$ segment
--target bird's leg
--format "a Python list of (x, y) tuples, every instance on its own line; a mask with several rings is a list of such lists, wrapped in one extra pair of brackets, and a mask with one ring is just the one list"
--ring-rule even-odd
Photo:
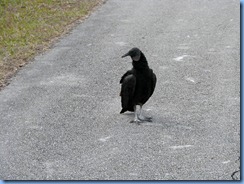
[(140, 111), (141, 107), (139, 105), (135, 105), (134, 108), (134, 113), (135, 115), (134, 120), (129, 123), (135, 123), (140, 124), (141, 122), (139, 118)]
[(138, 115), (139, 120), (144, 121), (152, 122), (152, 117), (147, 117), (142, 115), (142, 105), (140, 105), (140, 111), (139, 109), (140, 113), (139, 111), (139, 117)]

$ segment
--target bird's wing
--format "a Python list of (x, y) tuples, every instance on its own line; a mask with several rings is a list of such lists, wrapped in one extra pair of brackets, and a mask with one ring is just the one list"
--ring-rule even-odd
[(152, 89), (150, 97), (153, 93), (156, 85), (157, 80), (156, 76), (153, 72), (152, 70)]
[(136, 77), (132, 74), (131, 74), (127, 75), (127, 76), (123, 78), (121, 90), (121, 99), (122, 107), (123, 109), (127, 109), (131, 108), (130, 105), (132, 104), (133, 96), (135, 91), (136, 81)]
[(122, 83), (126, 76), (127, 77), (129, 75), (133, 74), (133, 70), (129, 70), (121, 77), (120, 84), (122, 84)]

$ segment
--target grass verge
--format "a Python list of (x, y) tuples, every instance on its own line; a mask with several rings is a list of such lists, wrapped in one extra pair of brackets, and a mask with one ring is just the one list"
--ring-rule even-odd
[(37, 54), (48, 48), (55, 39), (67, 31), (75, 21), (80, 19), (89, 13), (91, 9), (103, 1), (104, 0), (0, 0), (0, 88), (4, 87), (7, 83), (7, 79), (14, 75), (17, 70), (24, 65)]

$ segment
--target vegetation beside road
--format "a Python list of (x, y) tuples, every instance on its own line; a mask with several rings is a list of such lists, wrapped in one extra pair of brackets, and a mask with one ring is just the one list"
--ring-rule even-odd
[(104, 0), (0, 0), (0, 88), (6, 85), (6, 80), (14, 74), (18, 69), (24, 65), (37, 54), (47, 49), (54, 40), (69, 30), (75, 22), (89, 13), (91, 9)]

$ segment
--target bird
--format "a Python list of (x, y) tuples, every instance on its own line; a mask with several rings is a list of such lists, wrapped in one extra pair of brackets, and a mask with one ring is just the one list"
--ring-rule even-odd
[(127, 71), (120, 79), (121, 89), (120, 93), (122, 110), (121, 109), (120, 114), (125, 113), (123, 112), (129, 111), (134, 112), (134, 120), (130, 122), (139, 124), (143, 122), (144, 121), (150, 122), (152, 121), (152, 117), (147, 117), (142, 115), (142, 107), (148, 100), (152, 95), (154, 91), (156, 85), (157, 79), (155, 74), (151, 68), (149, 68), (147, 60), (145, 56), (139, 48), (135, 47), (131, 49), (121, 57), (123, 58), (127, 56), (130, 56), (132, 60), (132, 69)]

